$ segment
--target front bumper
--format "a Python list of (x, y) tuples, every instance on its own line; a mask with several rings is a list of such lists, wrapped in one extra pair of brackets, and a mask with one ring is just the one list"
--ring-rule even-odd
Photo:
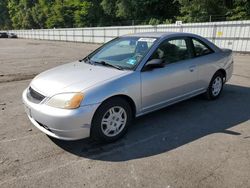
[(77, 109), (72, 110), (66, 109), (61, 109), (48, 106), (44, 104), (36, 104), (29, 101), (27, 97), (27, 88), (23, 93), (22, 98), (25, 106), (25, 110), (29, 118), (33, 125), (34, 125), (40, 130), (46, 134), (52, 137), (63, 140), (75, 140), (85, 138), (90, 136), (90, 132), (91, 122), (94, 114), (99, 104), (88, 105), (86, 106), (82, 106)]

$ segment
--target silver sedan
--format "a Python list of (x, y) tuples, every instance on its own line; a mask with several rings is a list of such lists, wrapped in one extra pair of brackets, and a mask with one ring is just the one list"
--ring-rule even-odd
[(204, 94), (209, 99), (215, 99), (219, 97), (223, 88), (223, 84), (232, 77), (233, 66), (232, 51), (227, 49), (221, 49), (206, 39), (193, 34), (165, 32), (163, 33), (154, 32), (152, 33), (141, 33), (128, 35), (117, 38), (105, 44), (83, 59), (79, 61), (59, 66), (41, 73), (33, 79), (27, 89), (24, 90), (22, 98), (29, 119), (36, 127), (48, 135), (55, 138), (66, 140), (75, 140), (91, 136), (94, 140), (110, 142), (114, 141), (123, 136), (134, 118), (170, 105), (187, 99), (200, 94)]

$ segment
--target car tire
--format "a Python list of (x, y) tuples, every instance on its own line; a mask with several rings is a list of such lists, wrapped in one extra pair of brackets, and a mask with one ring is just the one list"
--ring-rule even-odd
[(214, 100), (218, 98), (220, 95), (223, 89), (224, 83), (224, 75), (219, 71), (215, 73), (211, 80), (208, 88), (205, 94), (206, 98), (210, 100)]
[(91, 131), (90, 135), (93, 140), (100, 142), (113, 142), (122, 137), (126, 132), (132, 120), (132, 111), (131, 107), (127, 101), (120, 97), (115, 97), (104, 102), (97, 110), (92, 120)]

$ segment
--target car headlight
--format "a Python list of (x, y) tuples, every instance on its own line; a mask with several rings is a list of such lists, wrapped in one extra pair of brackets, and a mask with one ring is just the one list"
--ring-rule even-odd
[(46, 104), (52, 107), (67, 109), (75, 109), (79, 107), (84, 97), (83, 93), (61, 93), (63, 94), (59, 94), (55, 95), (46, 102)]

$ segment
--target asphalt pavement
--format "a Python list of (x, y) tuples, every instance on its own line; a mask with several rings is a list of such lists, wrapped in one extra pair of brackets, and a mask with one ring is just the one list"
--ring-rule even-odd
[(250, 59), (250, 55), (235, 54), (234, 59), (235, 67), (232, 79), (226, 84), (220, 99), (213, 101), (209, 101), (200, 96), (188, 100), (149, 114), (135, 120), (124, 138), (114, 143), (108, 144), (98, 144), (89, 139), (68, 142), (50, 138), (33, 126), (29, 121), (24, 111), (21, 98), (22, 91), (26, 88), (31, 80), (36, 74), (55, 66), (80, 59), (98, 47), (98, 45), (92, 44), (16, 39), (0, 39), (0, 162), (0, 187), (105, 187), (109, 188), (126, 187), (161, 187), (165, 188), (184, 187), (217, 187), (221, 188), (236, 187), (250, 187)]

